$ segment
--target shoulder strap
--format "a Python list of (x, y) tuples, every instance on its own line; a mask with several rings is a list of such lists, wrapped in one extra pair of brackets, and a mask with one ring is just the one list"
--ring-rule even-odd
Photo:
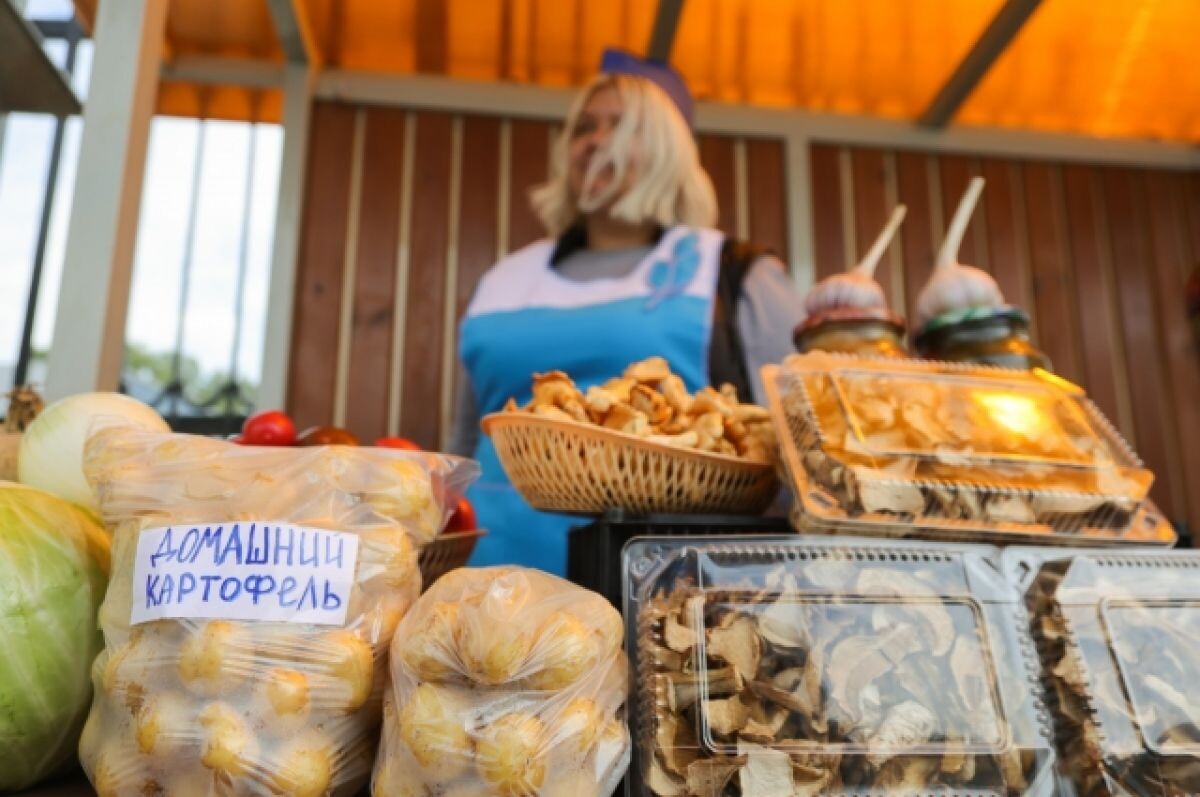
[(714, 300), (712, 333), (709, 354), (710, 380), (715, 387), (727, 382), (735, 386), (742, 401), (752, 401), (751, 382), (737, 321), (737, 309), (746, 276), (754, 262), (767, 250), (749, 243), (726, 237), (721, 250), (717, 285)]

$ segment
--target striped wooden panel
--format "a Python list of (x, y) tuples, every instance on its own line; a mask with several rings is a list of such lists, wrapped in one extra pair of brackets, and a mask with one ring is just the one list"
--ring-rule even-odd
[(424, 111), (417, 117), (416, 150), (419, 154), (414, 163), (415, 198), (413, 202), (410, 265), (404, 322), (406, 326), (403, 377), (400, 401), (400, 434), (427, 448), (436, 449), (440, 444), (441, 376), (446, 282), (447, 220), (451, 150), (451, 115)]
[(727, 137), (703, 134), (696, 137), (701, 163), (711, 178), (717, 198), (719, 213), (717, 227), (728, 236), (737, 236), (736, 223), (737, 185), (735, 170), (734, 141)]
[(898, 234), (903, 253), (902, 276), (907, 301), (904, 308), (892, 308), (905, 316), (910, 324), (916, 324), (916, 309), (918, 296), (933, 266), (936, 241), (930, 216), (930, 194), (928, 186), (928, 155), (911, 152), (900, 152), (895, 155), (897, 178), (898, 201), (908, 207), (905, 221)]
[[(289, 407), (301, 425), (341, 422), (367, 441), (387, 432), (400, 433), (430, 447), (445, 447), (457, 377), (456, 326), (480, 278), (501, 252), (518, 248), (545, 234), (527, 201), (529, 189), (546, 180), (552, 123), (530, 121), (317, 103), (314, 110), (304, 234), (298, 271)], [(733, 139), (710, 137), (708, 146), (720, 175), (723, 218), (733, 220), (738, 195), (753, 206), (753, 234), (770, 246), (787, 251), (786, 215), (782, 142), (765, 140), (736, 145)], [(740, 146), (745, 155), (736, 169), (734, 154)]]
[(1106, 168), (1101, 172), (1108, 215), (1110, 236), (1124, 339), (1129, 357), (1129, 379), (1138, 452), (1157, 476), (1153, 490), (1154, 497), (1172, 518), (1181, 519), (1180, 503), (1176, 497), (1169, 468), (1168, 440), (1162, 417), (1164, 409), (1161, 399), (1165, 386), (1162, 377), (1161, 348), (1154, 316), (1157, 311), (1147, 270), (1152, 262), (1134, 193), (1138, 186), (1137, 174), (1133, 170)]
[[(460, 194), (458, 248), (457, 304), (455, 316), (456, 321), (463, 317), (480, 278), (494, 264), (497, 248), (498, 206), (500, 202), (499, 164), (500, 120), (490, 117), (468, 116), (463, 121), (462, 164), (462, 186)], [(457, 395), (464, 370), (457, 365), (452, 395)], [(456, 337), (453, 346), (457, 355)]]
[(334, 398), (339, 316), (352, 150), (356, 111), (352, 107), (330, 103), (319, 103), (314, 108), (311, 119), (310, 147), (306, 193), (309, 198), (319, 198), (306, 203), (297, 270), (291, 357), (288, 382), (288, 406), (299, 427), (329, 423), (332, 419)]
[(546, 181), (549, 146), (549, 123), (531, 120), (513, 120), (511, 124), (510, 171), (508, 247), (508, 251), (514, 251), (544, 236), (545, 230), (530, 206), (529, 189)]
[(1082, 379), (1091, 397), (1110, 419), (1123, 424), (1131, 423), (1123, 341), (1119, 333), (1119, 322), (1112, 282), (1112, 270), (1103, 226), (1104, 208), (1099, 206), (1101, 198), (1094, 189), (1094, 171), (1087, 166), (1069, 165), (1063, 168), (1069, 241), (1077, 293), (1076, 299), (1080, 308)]
[(811, 173), (815, 264), (815, 279), (819, 280), (845, 269), (850, 257), (845, 250), (842, 211), (842, 195), (851, 188), (842, 185), (840, 165), (840, 148), (832, 145), (813, 144), (810, 151), (810, 169)]
[[(1022, 216), (1024, 189), (1018, 168), (1008, 160), (983, 159), (980, 171), (986, 182), (981, 211), (985, 216), (988, 241), (987, 251), (990, 270), (1007, 302), (1033, 313), (1034, 305)], [(1037, 337), (1036, 320), (1034, 319), (1032, 334)]]
[(1170, 408), (1164, 418), (1177, 460), (1171, 466), (1179, 469), (1180, 494), (1192, 529), (1200, 529), (1200, 354), (1187, 321), (1183, 293), (1187, 275), (1185, 264), (1191, 263), (1189, 233), (1183, 224), (1182, 192), (1178, 191), (1177, 175), (1148, 171), (1145, 175), (1145, 198), (1153, 253), (1152, 282), (1157, 296), (1159, 331), (1169, 389), (1163, 396)]
[(405, 133), (405, 112), (396, 109), (372, 108), (367, 110), (363, 162), (371, 168), (363, 168), (357, 224), (357, 256), (352, 329), (345, 425), (363, 441), (371, 441), (387, 433), (388, 379), (393, 334), (395, 281), (400, 219), (400, 186), (402, 179), (402, 144)]
[[(787, 227), (787, 207), (784, 147), (782, 141), (766, 139), (746, 139), (747, 179), (746, 191), (749, 220), (749, 239), (757, 244), (768, 248), (777, 253), (784, 262), (788, 261), (789, 241)], [(789, 264), (789, 268), (794, 268), (794, 264)]]
[[(884, 154), (882, 150), (857, 148), (851, 151), (853, 180), (854, 213), (856, 226), (855, 237), (857, 258), (861, 259), (866, 253), (882, 228), (890, 211), (886, 195), (886, 180)], [(875, 276), (887, 297), (891, 295), (893, 277), (890, 259), (885, 257), (878, 265)]]
[(1056, 372), (1077, 382), (1083, 378), (1077, 352), (1074, 307), (1070, 299), (1074, 292), (1069, 265), (1065, 257), (1065, 234), (1056, 202), (1058, 173), (1053, 165), (1040, 162), (1025, 163), (1023, 169), (1030, 262), (1034, 278), (1034, 308), (1038, 321), (1040, 347), (1050, 358)]

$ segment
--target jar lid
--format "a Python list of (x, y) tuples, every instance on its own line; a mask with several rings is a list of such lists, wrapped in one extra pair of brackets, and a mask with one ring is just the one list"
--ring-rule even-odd
[(831, 323), (840, 323), (874, 321), (885, 323), (893, 327), (899, 334), (903, 334), (905, 328), (904, 319), (899, 315), (884, 307), (870, 307), (866, 308), (852, 307), (837, 307), (812, 314), (794, 329), (793, 337), (797, 339), (816, 327)]
[(1028, 327), (1030, 319), (1027, 313), (1018, 307), (1006, 305), (995, 307), (971, 307), (950, 311), (929, 320), (917, 331), (916, 339), (922, 339), (950, 327), (966, 323), (985, 322), (999, 320), (1015, 321), (1020, 325)]

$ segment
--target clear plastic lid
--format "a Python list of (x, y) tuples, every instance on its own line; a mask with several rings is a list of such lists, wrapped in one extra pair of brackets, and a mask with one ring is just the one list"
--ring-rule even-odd
[(805, 530), (880, 535), (926, 534), (948, 539), (983, 539), (996, 542), (1081, 541), (1090, 544), (1172, 544), (1175, 531), (1145, 499), (1154, 477), (1080, 389), (1048, 373), (910, 360), (865, 358), (816, 352), (789, 357), (783, 365), (763, 368), (764, 382), (780, 438), (783, 458), (797, 494), (798, 525)]
[(625, 614), (635, 675), (631, 701), (637, 762), (632, 793), (659, 795), (944, 795), (1053, 795), (1053, 751), (1037, 685), (1036, 662), (1017, 592), (994, 565), (998, 553), (993, 547), (799, 537), (634, 539), (625, 549)]
[(1014, 583), (1026, 588), (1062, 750), (1061, 767), (1082, 794), (1186, 795), (1200, 793), (1200, 698), (1195, 697), (1195, 685), (1200, 682), (1200, 552), (1058, 552), (1036, 549), (1013, 549), (1004, 553), (1004, 565)]

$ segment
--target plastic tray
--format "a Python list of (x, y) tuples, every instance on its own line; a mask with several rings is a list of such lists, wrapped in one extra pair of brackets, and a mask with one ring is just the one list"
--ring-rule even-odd
[(677, 515), (657, 514), (637, 516), (620, 510), (609, 510), (601, 519), (573, 529), (568, 538), (567, 576), (570, 581), (605, 596), (618, 609), (621, 605), (622, 573), (622, 549), (632, 538), (644, 536), (665, 537), (749, 534), (785, 534), (791, 532), (786, 518), (755, 515)]
[(1043, 549), (1010, 549), (1001, 559), (1011, 581), (1025, 591), (1057, 727), (1062, 771), (1079, 795), (1190, 795), (1200, 793), (1200, 701), (1194, 688), (1200, 681), (1200, 552), (1096, 551), (1057, 552)]
[(1146, 498), (1153, 476), (1081, 390), (1050, 374), (911, 360), (864, 358), (818, 352), (789, 357), (783, 365), (763, 368), (764, 382), (780, 439), (783, 460), (795, 490), (794, 522), (802, 531), (880, 536), (909, 536), (1002, 543), (1097, 545), (1171, 545), (1176, 532)]
[(803, 537), (634, 539), (625, 549), (625, 615), (635, 683), (630, 702), (636, 756), (630, 793), (729, 795), (1051, 795), (1056, 790), (1048, 714), (1041, 703), (1036, 658), (1018, 593), (1001, 575), (994, 547)]

